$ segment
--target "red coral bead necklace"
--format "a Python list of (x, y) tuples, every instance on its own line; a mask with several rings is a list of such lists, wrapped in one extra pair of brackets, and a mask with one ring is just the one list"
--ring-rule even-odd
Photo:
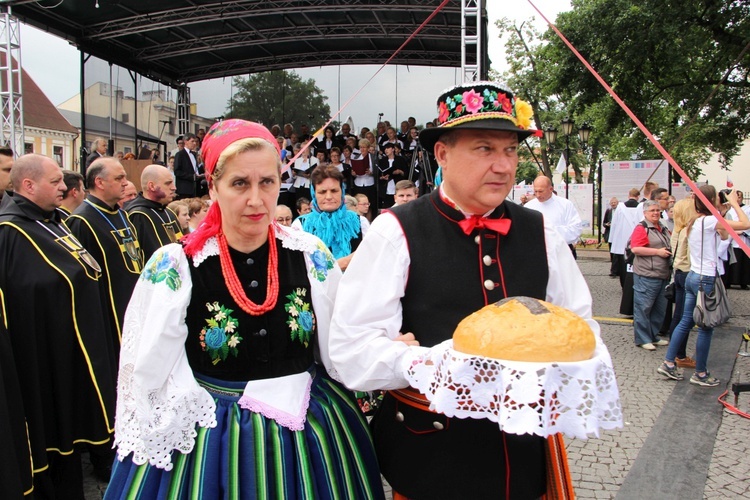
[(217, 236), (222, 273), (232, 297), (242, 310), (253, 316), (260, 316), (270, 311), (276, 306), (279, 290), (278, 259), (278, 253), (273, 224), (269, 224), (268, 238), (269, 250), (267, 277), (267, 289), (265, 301), (259, 305), (250, 300), (247, 296), (235, 270), (224, 233), (220, 231)]

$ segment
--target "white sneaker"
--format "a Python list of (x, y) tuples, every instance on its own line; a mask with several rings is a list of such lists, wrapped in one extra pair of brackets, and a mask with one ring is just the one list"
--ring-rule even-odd
[(661, 339), (656, 342), (654, 342), (654, 345), (659, 346), (665, 346), (669, 345), (669, 341), (668, 341), (664, 339)]
[(646, 344), (642, 344), (638, 347), (640, 347), (646, 350), (652, 351), (656, 350), (656, 347), (651, 343), (644, 343)]

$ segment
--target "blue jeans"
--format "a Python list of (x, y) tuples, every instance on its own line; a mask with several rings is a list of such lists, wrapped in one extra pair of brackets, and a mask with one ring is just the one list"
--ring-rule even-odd
[[(682, 318), (684, 308), (685, 288), (685, 281), (688, 273), (680, 270), (675, 270), (674, 275), (675, 292), (674, 299), (675, 306), (671, 323), (668, 331), (671, 340), (674, 331)], [(686, 349), (689, 335), (689, 331), (685, 336), (676, 354), (677, 358), (686, 358)]]
[(655, 278), (642, 276), (634, 273), (633, 278), (634, 283), (633, 287), (634, 293), (633, 321), (635, 340), (636, 345), (656, 342), (658, 333), (664, 320), (668, 301), (664, 296), (664, 290), (667, 283), (666, 279)]
[[(689, 332), (695, 324), (693, 317), (693, 313), (696, 303), (699, 286), (702, 282), (705, 293), (710, 293), (714, 287), (715, 276), (703, 276), (690, 271), (685, 279), (685, 298), (682, 318), (672, 334), (672, 338), (665, 359), (670, 362), (674, 362), (675, 357), (678, 353), (679, 346), (682, 344), (683, 339), (687, 338)], [(707, 371), (706, 366), (713, 332), (713, 328), (707, 329), (699, 328), (696, 343), (696, 373), (703, 373)]]

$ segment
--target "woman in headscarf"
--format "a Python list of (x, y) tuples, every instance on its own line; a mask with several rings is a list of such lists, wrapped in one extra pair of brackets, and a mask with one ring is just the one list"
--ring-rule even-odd
[(345, 204), (344, 175), (334, 166), (318, 166), (311, 175), (312, 212), (296, 219), (292, 226), (303, 230), (320, 238), (333, 254), (342, 270), (346, 269), (353, 254), (364, 235), (362, 219), (367, 222), (364, 218), (346, 208)]
[(179, 244), (165, 245), (153, 255), (138, 281), (126, 317), (123, 333), (115, 432), (118, 457), (105, 498), (383, 498), (382, 485), (366, 424), (350, 393), (330, 377), (327, 338), (333, 299), (341, 274), (326, 246), (309, 234), (280, 227), (273, 217), (280, 186), (280, 157), (275, 139), (263, 126), (238, 119), (216, 123), (205, 136), (203, 149), (213, 202), (202, 225)]

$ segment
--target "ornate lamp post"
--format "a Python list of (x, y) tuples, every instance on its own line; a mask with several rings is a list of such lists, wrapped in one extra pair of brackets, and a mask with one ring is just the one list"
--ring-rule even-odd
[[(566, 200), (569, 196), (569, 177), (570, 155), (569, 137), (573, 132), (575, 125), (574, 121), (567, 116), (561, 123), (562, 132), (565, 137), (565, 167), (566, 165), (565, 178), (566, 188), (565, 192)], [(582, 149), (585, 150), (592, 128), (585, 121), (578, 131), (579, 139), (582, 144)], [(550, 150), (557, 138), (557, 129), (550, 125), (544, 131), (544, 136)]]

